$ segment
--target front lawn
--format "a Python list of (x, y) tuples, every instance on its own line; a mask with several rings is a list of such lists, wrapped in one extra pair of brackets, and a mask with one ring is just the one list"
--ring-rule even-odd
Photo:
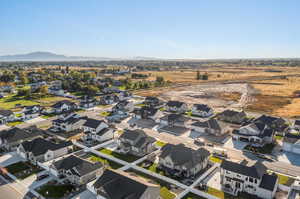
[(158, 166), (158, 164), (157, 163), (153, 163), (146, 166), (142, 165), (146, 163), (142, 163), (140, 166), (143, 168), (144, 168), (152, 172), (159, 174), (163, 176), (165, 176), (165, 175), (164, 171), (161, 170), (157, 168)]
[(20, 96), (20, 97), (15, 94), (11, 95), (9, 95), (1, 99), (0, 100), (0, 108), (3, 109), (12, 109), (16, 108), (16, 105), (25, 106), (30, 106), (34, 105), (39, 104), (39, 103), (32, 100), (27, 99), (24, 97)]
[(162, 147), (166, 145), (168, 143), (163, 142), (158, 140), (159, 141), (156, 141), (155, 145), (159, 147)]
[(108, 160), (101, 157), (95, 155), (91, 155), (91, 157), (89, 159), (90, 161), (95, 162), (100, 162), (112, 169), (118, 169), (122, 167), (124, 165), (121, 165), (113, 161)]
[(284, 175), (279, 174), (275, 174), (278, 176), (278, 183), (283, 185), (290, 186), (294, 183), (295, 180), (294, 179)]
[(101, 112), (99, 115), (103, 117), (106, 117), (110, 115), (110, 112)]
[(19, 179), (24, 179), (28, 177), (41, 171), (42, 171), (42, 169), (36, 166), (31, 164), (28, 162), (19, 162), (10, 165), (6, 167), (7, 171)]
[(15, 121), (13, 122), (9, 122), (5, 125), (13, 127), (20, 124), (25, 123), (22, 121)]
[(283, 136), (281, 135), (276, 135), (275, 138), (277, 140), (282, 140), (283, 138)]
[[(209, 194), (221, 199), (253, 199), (257, 198), (253, 196), (246, 193), (241, 193), (237, 196), (234, 196), (219, 190), (215, 189), (211, 187), (207, 187), (206, 193), (207, 192)], [(194, 199), (193, 197), (192, 199)], [(195, 199), (197, 199), (196, 197)]]
[(224, 161), (223, 160), (219, 158), (214, 156), (210, 156), (210, 161), (214, 163), (218, 163), (220, 164)]
[(135, 161), (141, 158), (142, 157), (138, 157), (133, 155), (127, 154), (123, 154), (115, 152), (105, 148), (101, 149), (100, 148), (99, 152), (109, 155), (110, 155), (114, 157), (130, 163)]
[(271, 154), (275, 146), (275, 144), (273, 143), (269, 143), (271, 144), (267, 144), (262, 147), (256, 147), (249, 145), (247, 145), (244, 149), (248, 150), (255, 153), (267, 154)]
[(72, 185), (53, 185), (47, 184), (37, 189), (37, 192), (43, 196), (43, 197), (48, 198), (61, 198), (68, 195), (71, 192), (75, 190), (75, 187)]
[(177, 196), (173, 193), (169, 191), (171, 190), (169, 190), (165, 187), (161, 187), (160, 190), (160, 195), (162, 199), (173, 199)]

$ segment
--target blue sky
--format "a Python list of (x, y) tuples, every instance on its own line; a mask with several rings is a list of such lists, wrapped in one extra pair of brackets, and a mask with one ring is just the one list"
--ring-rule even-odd
[(3, 0), (0, 4), (0, 55), (23, 53), (38, 51), (48, 51), (68, 55), (96, 56), (103, 57), (127, 57), (142, 56), (168, 58), (240, 58), (283, 57), (300, 57), (300, 0), (294, 0), (199, 0), (136, 0), (105, 1), (99, 0)]

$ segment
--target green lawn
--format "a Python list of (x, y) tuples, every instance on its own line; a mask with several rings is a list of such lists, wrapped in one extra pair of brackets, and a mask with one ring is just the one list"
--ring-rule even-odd
[(147, 106), (145, 104), (141, 103), (140, 104), (136, 104), (134, 105), (138, 107), (142, 107)]
[(210, 156), (210, 161), (214, 163), (217, 163), (221, 164), (223, 160), (219, 158), (214, 156)]
[(275, 174), (278, 176), (278, 183), (284, 185), (291, 186), (295, 180), (294, 179), (284, 175), (279, 174)]
[(17, 162), (19, 163), (12, 164), (6, 167), (7, 171), (12, 174), (19, 179), (24, 179), (28, 177), (41, 171), (42, 169), (27, 162)]
[(163, 176), (165, 176), (165, 175), (164, 171), (161, 170), (157, 168), (158, 166), (158, 164), (157, 163), (153, 163), (149, 166), (145, 167), (142, 165), (143, 164), (142, 162), (141, 166), (142, 167), (152, 172), (157, 173)]
[(9, 122), (5, 125), (13, 127), (20, 124), (25, 123), (22, 121), (15, 121), (13, 122)]
[(282, 140), (283, 138), (283, 136), (281, 135), (276, 135), (275, 138), (277, 140)]
[(110, 113), (108, 112), (101, 112), (99, 115), (103, 117), (106, 117), (110, 115)]
[(244, 149), (251, 151), (255, 153), (267, 154), (271, 154), (275, 146), (275, 144), (273, 143), (269, 143), (271, 144), (266, 144), (265, 146), (261, 147), (255, 147), (248, 145), (247, 145)]
[(100, 149), (99, 152), (109, 155), (113, 156), (114, 157), (122, 160), (128, 162), (133, 162), (141, 158), (139, 157), (128, 154), (123, 154), (117, 153), (108, 149), (104, 148), (102, 149)]
[(5, 109), (14, 109), (16, 105), (16, 104), (20, 104), (22, 106), (30, 106), (34, 105), (39, 104), (39, 103), (32, 100), (25, 99), (24, 97), (19, 97), (15, 95), (17, 94), (11, 94), (13, 95), (9, 95), (1, 99), (0, 100), (0, 108)]
[(202, 197), (194, 194), (193, 193), (189, 193), (182, 198), (184, 199), (206, 199)]
[[(205, 191), (209, 194), (221, 199), (252, 199), (254, 198), (250, 195), (245, 193), (241, 193), (237, 196), (234, 196), (227, 193), (225, 193), (222, 191), (215, 189), (211, 187), (207, 187), (209, 188)], [(194, 199), (193, 197), (192, 199)], [(195, 199), (197, 199), (196, 197)]]
[(93, 162), (100, 162), (112, 169), (118, 169), (122, 167), (124, 165), (121, 165), (117, 163), (103, 158), (95, 155), (90, 155), (92, 156), (88, 159), (91, 160)]
[(160, 195), (162, 199), (173, 199), (177, 196), (175, 194), (171, 192), (165, 187), (161, 187), (160, 190)]
[(165, 109), (166, 108), (162, 107), (158, 109), (161, 111), (165, 111)]
[(168, 143), (163, 142), (158, 140), (159, 141), (156, 141), (155, 145), (159, 147), (162, 147)]
[(43, 196), (43, 197), (48, 198), (61, 198), (68, 195), (68, 193), (69, 193), (76, 189), (75, 188), (73, 185), (54, 185), (46, 184), (39, 188), (38, 188), (37, 192)]

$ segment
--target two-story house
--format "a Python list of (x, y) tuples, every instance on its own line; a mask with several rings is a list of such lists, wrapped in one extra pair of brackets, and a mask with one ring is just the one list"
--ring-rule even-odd
[(98, 162), (95, 163), (85, 160), (73, 155), (69, 156), (53, 162), (50, 166), (50, 173), (55, 176), (58, 177), (63, 176), (67, 178), (70, 182), (77, 185), (81, 185), (86, 184), (100, 176), (103, 172), (104, 168), (102, 163)]
[(156, 97), (151, 96), (147, 96), (144, 101), (143, 103), (148, 106), (150, 106), (155, 107), (160, 105), (160, 100)]
[(16, 118), (14, 114), (11, 110), (8, 110), (0, 109), (0, 125), (3, 124), (7, 124), (5, 123), (10, 122), (16, 120)]
[(199, 121), (193, 122), (190, 126), (191, 130), (195, 131), (193, 132), (203, 133), (207, 133), (212, 134), (218, 136), (223, 134), (226, 133), (230, 132), (230, 128), (226, 125), (224, 123), (220, 122), (213, 118), (210, 119), (205, 121)]
[(82, 127), (85, 135), (84, 134), (83, 140), (87, 142), (94, 140), (97, 141), (102, 142), (111, 139), (113, 139), (114, 135), (114, 130), (110, 128), (106, 122), (102, 120), (98, 120), (90, 118), (87, 118), (85, 122)]
[(77, 105), (75, 103), (68, 100), (63, 100), (58, 102), (53, 105), (52, 106), (52, 112), (58, 114), (67, 112), (71, 112), (77, 109)]
[(121, 171), (107, 169), (90, 187), (88, 185), (88, 190), (97, 195), (97, 199), (104, 199), (102, 198), (111, 199), (160, 199), (160, 186), (153, 184), (138, 176)]
[(121, 153), (128, 153), (137, 156), (143, 156), (152, 152), (156, 149), (155, 145), (156, 139), (147, 135), (143, 130), (138, 129), (134, 130), (130, 130), (126, 129), (123, 134), (119, 137), (118, 142), (118, 149), (119, 147)]
[(275, 133), (273, 129), (269, 128), (266, 124), (258, 122), (253, 122), (251, 123), (236, 130), (235, 130), (232, 132), (234, 141), (235, 140), (238, 140), (244, 142), (246, 142), (254, 146), (259, 146), (257, 147), (263, 146), (266, 144), (273, 143), (274, 141), (274, 135)]
[(117, 95), (120, 101), (123, 101), (131, 99), (132, 95), (130, 92), (126, 91), (121, 91), (121, 92), (117, 94), (119, 95)]
[(114, 94), (107, 94), (109, 95), (105, 95), (100, 98), (100, 104), (106, 105), (110, 105), (118, 102), (119, 100), (118, 96)]
[(159, 122), (161, 126), (165, 126), (174, 127), (174, 126), (181, 127), (186, 127), (187, 123), (189, 120), (190, 119), (180, 114), (175, 114), (171, 113), (173, 114), (168, 114), (164, 116), (159, 119)]
[(56, 119), (52, 121), (52, 130), (55, 131), (69, 132), (77, 130), (82, 128), (82, 126), (86, 121), (87, 117), (82, 117), (79, 115), (75, 113), (67, 113), (62, 115), (61, 115)]
[(221, 163), (221, 173), (220, 171), (221, 178), (221, 183), (223, 191), (233, 195), (238, 195), (238, 193), (246, 192), (247, 193), (265, 199), (269, 199), (274, 198), (278, 185), (278, 178), (276, 174), (271, 175), (267, 173), (267, 169), (262, 163), (258, 162), (248, 162), (244, 161), (240, 163), (233, 162), (225, 160)]
[(169, 101), (167, 102), (165, 107), (166, 111), (178, 113), (185, 113), (188, 109), (187, 104), (183, 102), (177, 101)]
[(63, 142), (59, 143), (55, 143), (51, 141), (41, 138), (36, 138), (36, 139), (29, 141), (25, 141), (20, 144), (17, 149), (17, 152), (20, 156), (34, 164), (37, 164), (37, 162), (45, 162), (62, 156), (68, 154), (68, 152), (72, 150), (73, 146), (72, 142), (68, 141)]
[(207, 105), (205, 104), (194, 104), (192, 107), (191, 112), (193, 116), (205, 117), (209, 117), (213, 115), (213, 109)]
[(144, 106), (138, 109), (136, 109), (132, 112), (134, 112), (134, 118), (139, 119), (151, 119), (155, 121), (161, 116), (162, 116), (162, 112), (158, 109), (153, 107), (154, 106)]
[(200, 148), (196, 150), (189, 148), (182, 144), (175, 145), (171, 144), (167, 144), (161, 148), (161, 153), (159, 156), (159, 168), (166, 171), (167, 172), (172, 175), (183, 177), (193, 177), (201, 171), (207, 168), (209, 161), (210, 152), (208, 151), (204, 148)]
[(9, 129), (0, 131), (0, 148), (3, 148), (10, 151), (16, 149), (21, 143), (25, 141), (29, 141), (43, 136), (43, 134), (38, 129), (31, 127), (22, 129), (15, 127)]
[(231, 110), (226, 110), (224, 111), (218, 115), (218, 119), (223, 121), (235, 124), (241, 124), (246, 121), (247, 117), (246, 113), (244, 111), (240, 111), (239, 113), (239, 111)]
[(43, 109), (43, 107), (39, 105), (33, 105), (31, 106), (25, 106), (22, 111), (22, 119), (25, 120), (29, 120), (35, 118), (39, 116)]
[(126, 101), (120, 101), (112, 108), (112, 112), (115, 114), (118, 114), (120, 112), (122, 113), (127, 112), (131, 112), (135, 109), (134, 108), (133, 102), (125, 100)]
[(85, 95), (79, 98), (80, 104), (79, 103), (80, 107), (85, 108), (91, 108), (97, 105), (98, 103), (95, 97)]

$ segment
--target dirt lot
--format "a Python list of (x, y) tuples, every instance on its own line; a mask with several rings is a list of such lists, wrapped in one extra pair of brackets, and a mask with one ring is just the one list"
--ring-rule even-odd
[[(243, 109), (254, 112), (264, 113), (291, 118), (300, 118), (300, 97), (295, 94), (296, 91), (300, 91), (300, 68), (292, 67), (287, 67), (283, 68), (279, 67), (234, 67), (236, 68), (229, 67), (215, 68), (213, 67), (208, 69), (202, 69), (201, 73), (207, 73), (209, 76), (209, 80), (196, 80), (196, 71), (186, 70), (188, 71), (171, 71), (151, 72), (151, 76), (147, 79), (153, 80), (158, 76), (163, 76), (165, 79), (173, 82), (172, 86), (168, 88), (159, 88), (151, 90), (141, 91), (136, 93), (145, 96), (152, 95), (157, 96), (164, 100), (178, 100), (186, 102), (189, 104), (200, 103), (208, 104), (213, 107), (218, 111), (220, 111), (225, 108), (230, 108)], [(282, 72), (267, 72), (271, 69), (275, 69)]]

